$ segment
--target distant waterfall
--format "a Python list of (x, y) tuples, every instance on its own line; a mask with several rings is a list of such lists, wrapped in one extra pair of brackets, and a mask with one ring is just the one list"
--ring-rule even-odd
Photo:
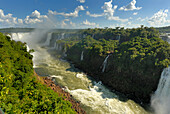
[(82, 51), (80, 60), (83, 61), (84, 51)]
[(108, 55), (105, 59), (103, 63), (103, 67), (102, 72), (104, 72), (107, 64), (107, 59), (108, 59), (110, 55)]
[(62, 46), (60, 44), (59, 46), (59, 51), (63, 50), (62, 49)]
[(62, 33), (61, 35), (61, 39), (65, 39), (64, 38), (65, 33)]
[(55, 41), (53, 49), (56, 49), (57, 45), (56, 47), (57, 43)]
[(120, 35), (118, 35), (118, 39), (120, 42)]
[(50, 41), (52, 37), (52, 33), (48, 33), (46, 41), (44, 44), (45, 46), (49, 46), (50, 45)]
[(26, 45), (27, 49), (27, 51), (28, 53), (30, 49), (28, 45)]
[(156, 114), (169, 114), (170, 112), (170, 107), (169, 109), (170, 103), (170, 67), (166, 68), (165, 68), (162, 73), (159, 82), (157, 89), (151, 99), (151, 105), (154, 109)]
[(93, 33), (92, 38), (94, 38), (95, 34), (94, 35)]

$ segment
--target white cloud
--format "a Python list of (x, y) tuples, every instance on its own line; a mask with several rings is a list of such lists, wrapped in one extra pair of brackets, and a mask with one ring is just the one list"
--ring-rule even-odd
[(137, 15), (138, 13), (139, 12), (134, 12), (133, 15)]
[(91, 22), (89, 22), (86, 18), (86, 21), (83, 21), (82, 25), (83, 23), (83, 25), (92, 26), (100, 26), (95, 23)]
[(123, 11), (134, 10), (138, 10), (142, 9), (142, 7), (138, 7), (134, 6), (136, 5), (136, 0), (132, 0), (127, 6), (120, 7), (119, 11), (120, 10), (125, 10)]
[(68, 25), (64, 22), (69, 21), (71, 20), (67, 19), (64, 19), (62, 22), (61, 26), (64, 27)]
[(26, 16), (26, 18), (24, 20), (25, 23), (28, 24), (32, 24), (39, 23), (45, 21), (43, 20), (48, 18), (47, 15), (42, 15), (36, 10), (33, 12), (32, 13), (30, 16)]
[(117, 16), (114, 16), (114, 13), (118, 6), (116, 5), (115, 4), (113, 8), (112, 4), (112, 0), (108, 2), (105, 2), (103, 7), (101, 8), (104, 9), (104, 16), (109, 20), (114, 20), (124, 22), (128, 21), (128, 19), (122, 19)]
[(5, 15), (3, 10), (1, 8), (0, 11), (0, 21), (3, 26), (12, 26), (20, 24), (23, 24), (21, 23), (20, 22), (21, 19), (17, 19), (17, 17), (13, 17), (13, 15), (9, 13), (6, 15)]
[(167, 19), (168, 15), (168, 9), (164, 10), (161, 10), (156, 13), (150, 18), (149, 17), (148, 23), (152, 26), (162, 26), (167, 23), (170, 23), (170, 20)]
[(53, 15), (61, 15), (67, 17), (78, 17), (79, 11), (84, 10), (85, 10), (83, 6), (81, 5), (77, 7), (74, 12), (68, 13), (63, 13), (65, 12), (59, 13), (55, 11), (54, 12), (50, 10), (49, 9), (48, 14)]
[(18, 23), (23, 24), (23, 20), (22, 19), (18, 19)]
[(135, 20), (137, 20), (143, 22), (149, 19), (147, 18), (149, 17), (142, 18), (140, 17)]
[(71, 21), (70, 20), (70, 25), (74, 27), (77, 25)]
[(130, 17), (129, 17), (130, 20), (134, 18)]
[(76, 0), (79, 1), (81, 3), (85, 3), (85, 0)]
[(102, 5), (102, 9), (104, 10), (104, 13), (100, 14), (92, 14), (88, 11), (87, 10), (86, 15), (88, 15), (92, 17), (98, 17), (105, 16), (106, 19), (110, 20), (114, 20), (124, 22), (128, 21), (128, 19), (121, 19), (120, 17), (116, 16), (114, 16), (114, 13), (118, 6), (116, 5), (113, 6), (112, 4), (112, 0), (108, 1), (110, 2), (105, 2), (103, 7)]
[(104, 15), (108, 18), (106, 19), (113, 20), (111, 18), (113, 17), (115, 10), (115, 8), (116, 10), (118, 6), (116, 4), (113, 8), (112, 4), (112, 0), (108, 2), (105, 2), (103, 7), (101, 8), (104, 9)]
[(92, 14), (88, 11), (87, 10), (86, 15), (87, 15), (91, 17), (100, 17), (104, 15), (105, 14)]

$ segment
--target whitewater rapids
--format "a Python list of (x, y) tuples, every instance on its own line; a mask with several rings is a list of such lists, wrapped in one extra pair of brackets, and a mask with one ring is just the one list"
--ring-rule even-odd
[[(78, 69), (74, 67), (75, 66), (71, 64), (58, 58), (56, 54), (56, 50), (47, 47), (43, 48), (42, 48), (40, 44), (37, 48), (37, 46), (32, 46), (33, 44), (29, 45), (30, 43), (29, 41), (28, 45), (30, 48), (35, 48), (35, 53), (33, 53), (34, 57), (34, 61), (35, 69), (38, 74), (42, 76), (51, 76), (55, 79), (56, 83), (66, 87), (62, 89), (64, 89), (70, 93), (73, 97), (80, 101), (83, 109), (85, 109), (86, 113), (89, 114), (145, 114), (149, 113), (145, 111), (141, 106), (137, 104), (133, 101), (128, 99), (120, 100), (120, 96), (117, 95), (104, 86), (101, 81), (97, 82), (96, 82), (89, 76), (88, 76)], [(12, 37), (15, 39), (21, 40), (24, 36), (24, 34), (23, 33), (21, 38), (15, 38), (13, 37), (17, 37), (21, 34), (17, 33), (20, 34)], [(46, 41), (45, 44), (48, 45), (49, 41)], [(48, 40), (50, 39), (48, 35)]]

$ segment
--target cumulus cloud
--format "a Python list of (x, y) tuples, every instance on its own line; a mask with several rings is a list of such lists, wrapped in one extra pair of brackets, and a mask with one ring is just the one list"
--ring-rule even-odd
[(81, 3), (85, 3), (85, 0), (76, 0), (79, 1)]
[(18, 19), (18, 23), (23, 24), (23, 20), (22, 19)]
[(91, 17), (100, 17), (104, 15), (105, 14), (92, 14), (88, 11), (87, 10), (86, 15), (87, 15)]
[(9, 26), (14, 26), (12, 25), (22, 24), (21, 21), (23, 19), (17, 19), (17, 17), (13, 17), (13, 15), (9, 13), (6, 15), (5, 15), (3, 10), (1, 8), (0, 11), (0, 22), (4, 24), (2, 25)]
[(119, 11), (120, 10), (128, 11), (131, 10), (138, 10), (142, 9), (142, 7), (138, 7), (134, 6), (136, 5), (136, 0), (132, 0), (127, 6), (120, 7)]
[(134, 18), (130, 17), (129, 17), (130, 20)]
[(143, 22), (149, 19), (147, 18), (149, 17), (142, 18), (140, 17), (135, 20), (137, 20)]
[(49, 10), (48, 13), (50, 15), (61, 15), (65, 17), (78, 17), (79, 11), (84, 10), (85, 10), (83, 6), (81, 5), (77, 7), (74, 12), (68, 13), (63, 13), (65, 12), (59, 13), (55, 11)]
[(62, 22), (61, 26), (64, 27), (68, 25), (64, 22), (69, 21), (71, 20), (67, 19), (64, 19)]
[(28, 16), (26, 16), (26, 18), (24, 20), (25, 23), (28, 24), (32, 24), (39, 23), (45, 21), (43, 20), (48, 18), (47, 15), (41, 15), (40, 12), (39, 13), (36, 9), (33, 13), (32, 11), (32, 14)]
[(92, 26), (100, 26), (95, 23), (91, 22), (89, 22), (86, 18), (86, 21), (83, 21), (82, 25), (83, 23), (83, 25)]
[(113, 6), (112, 4), (112, 0), (108, 1), (110, 2), (105, 2), (103, 7), (102, 5), (102, 9), (104, 10), (104, 13), (100, 14), (92, 14), (88, 11), (87, 10), (86, 15), (88, 15), (92, 17), (98, 17), (105, 16), (106, 19), (110, 20), (114, 20), (124, 22), (128, 21), (128, 19), (121, 19), (120, 17), (116, 16), (114, 16), (115, 10), (116, 10), (118, 6), (116, 5)]
[(133, 15), (137, 15), (138, 13), (139, 12), (134, 12)]
[(148, 23), (152, 26), (161, 26), (167, 23), (170, 23), (170, 20), (167, 19), (168, 15), (168, 9), (164, 10), (161, 10), (156, 13), (150, 18), (149, 17)]
[(108, 2), (105, 2), (103, 7), (102, 8), (104, 11), (104, 16), (109, 20), (114, 20), (124, 22), (128, 21), (128, 19), (122, 19), (117, 16), (114, 16), (114, 13), (118, 6), (116, 5), (112, 6), (112, 0)]
[(115, 4), (113, 8), (112, 4), (112, 0), (108, 2), (105, 2), (103, 7), (101, 8), (104, 9), (104, 15), (105, 15), (107, 19), (112, 20), (114, 13), (118, 6), (116, 5)]

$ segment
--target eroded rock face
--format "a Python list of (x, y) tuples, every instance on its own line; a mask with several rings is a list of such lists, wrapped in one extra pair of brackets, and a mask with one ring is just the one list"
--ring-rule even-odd
[(72, 96), (73, 95), (71, 95), (67, 92), (64, 91), (64, 88), (58, 85), (54, 84), (54, 82), (50, 79), (52, 78), (45, 77), (44, 80), (44, 84), (51, 88), (52, 90), (56, 92), (61, 96), (62, 96), (64, 100), (70, 101), (72, 105), (72, 108), (79, 114), (86, 114), (86, 113), (80, 106), (80, 102), (75, 100)]

